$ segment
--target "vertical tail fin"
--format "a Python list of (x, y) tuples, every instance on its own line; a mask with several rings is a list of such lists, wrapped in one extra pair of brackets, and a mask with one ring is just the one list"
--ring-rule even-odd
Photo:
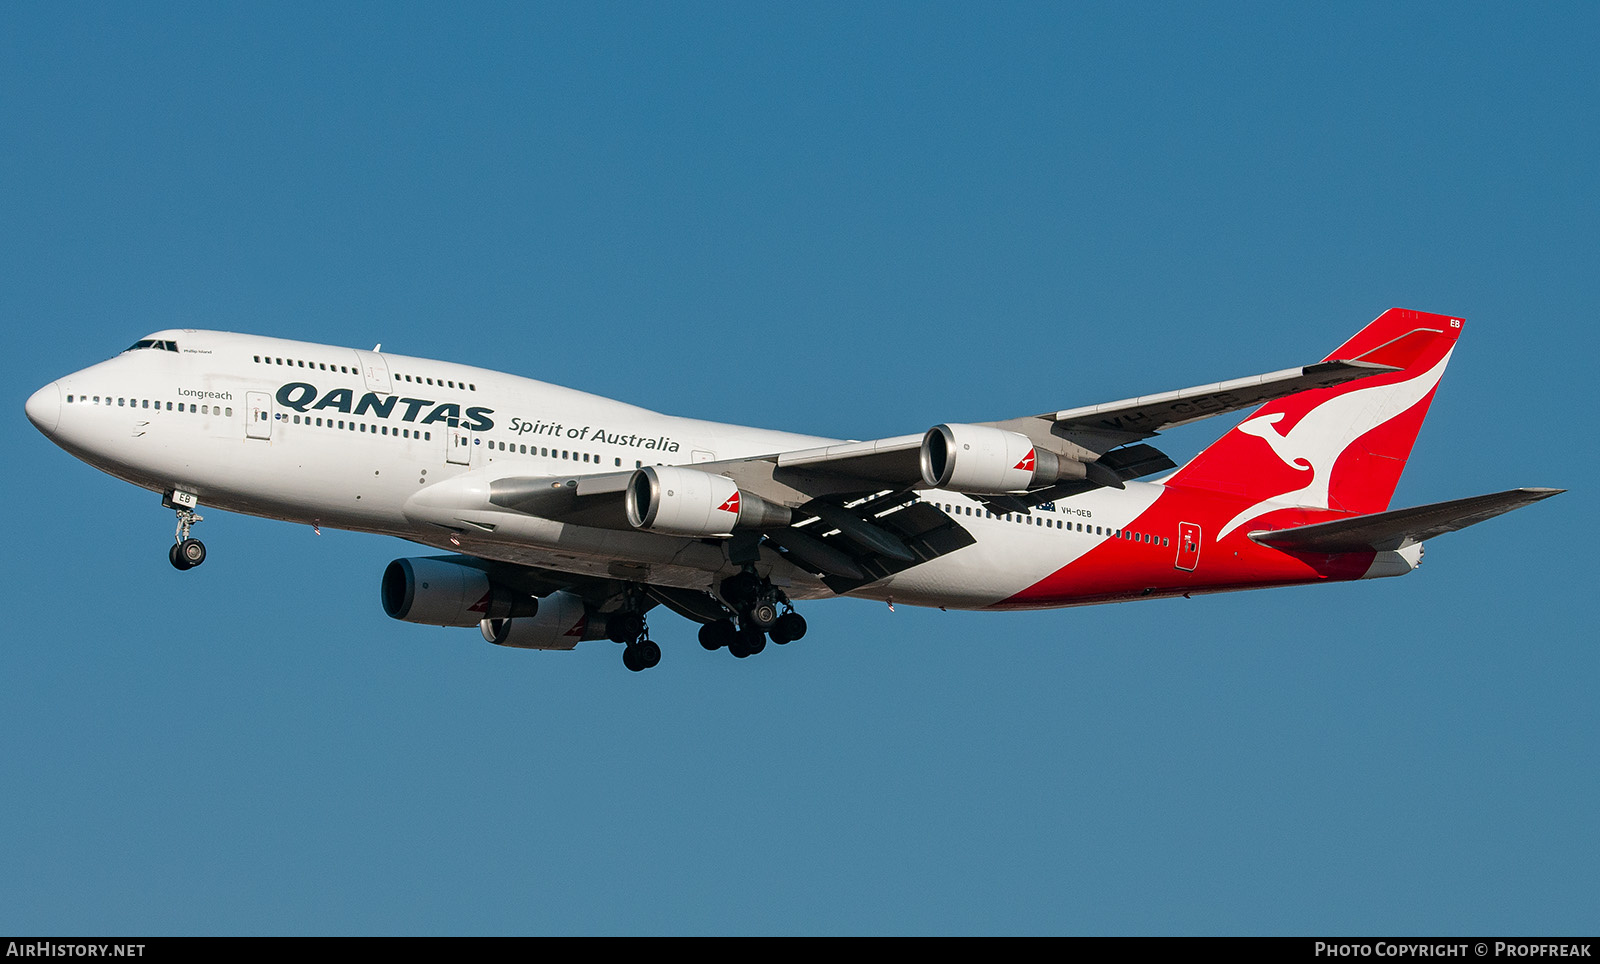
[[(1363, 328), (1325, 359), (1375, 362), (1403, 369), (1326, 389), (1310, 390), (1267, 403), (1167, 479), (1166, 485), (1210, 489), (1241, 496), (1258, 505), (1265, 502), (1366, 513), (1386, 510), (1463, 325), (1459, 318), (1393, 308)], [(1218, 532), (1219, 537), (1261, 512), (1253, 506)]]

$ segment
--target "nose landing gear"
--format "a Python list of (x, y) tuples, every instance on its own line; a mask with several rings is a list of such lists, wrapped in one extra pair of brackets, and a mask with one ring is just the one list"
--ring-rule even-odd
[(203, 518), (193, 510), (198, 504), (195, 494), (175, 489), (163, 499), (163, 504), (176, 510), (177, 526), (174, 543), (169, 549), (169, 560), (175, 569), (186, 571), (202, 564), (206, 557), (206, 548), (200, 540), (190, 537), (190, 528)]

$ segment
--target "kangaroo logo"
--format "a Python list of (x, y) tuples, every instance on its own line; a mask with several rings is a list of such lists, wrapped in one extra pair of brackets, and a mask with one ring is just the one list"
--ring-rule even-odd
[(1420, 402), (1437, 386), (1453, 350), (1429, 370), (1405, 381), (1367, 388), (1358, 388), (1332, 397), (1307, 413), (1285, 434), (1276, 427), (1286, 416), (1282, 411), (1246, 419), (1236, 430), (1263, 440), (1277, 458), (1292, 470), (1311, 473), (1304, 487), (1270, 497), (1248, 507), (1222, 527), (1217, 538), (1223, 538), (1246, 521), (1283, 506), (1329, 508), (1329, 489), (1334, 464), (1354, 441)]
[(1017, 465), (1013, 467), (1016, 470), (1031, 472), (1035, 471), (1036, 461), (1036, 450), (1030, 447), (1028, 452)]
[(740, 508), (740, 496), (737, 488), (732, 495), (721, 505), (718, 508), (719, 511), (726, 511), (738, 515)]

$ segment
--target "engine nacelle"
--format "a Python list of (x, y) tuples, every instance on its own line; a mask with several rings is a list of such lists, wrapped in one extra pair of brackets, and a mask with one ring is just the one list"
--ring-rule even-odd
[(628, 522), (636, 528), (658, 533), (699, 537), (728, 536), (736, 529), (776, 528), (788, 525), (792, 517), (791, 510), (742, 491), (727, 477), (678, 466), (646, 466), (636, 471), (628, 483), (625, 502)]
[(1064, 479), (1083, 479), (1086, 473), (1083, 463), (1059, 457), (1053, 453), (1036, 447), (1026, 436), (992, 427), (963, 424), (941, 424), (926, 432), (920, 454), (922, 480), (930, 487), (971, 494), (1016, 494), (1053, 484)]
[(580, 597), (565, 591), (558, 591), (539, 600), (538, 611), (534, 615), (505, 619), (494, 618), (481, 620), (480, 629), (485, 640), (500, 646), (538, 650), (572, 650), (578, 642), (606, 637), (606, 618), (604, 614), (592, 612)]
[(410, 622), (444, 626), (470, 627), (487, 618), (505, 618), (533, 614), (538, 604), (536, 599), (495, 587), (483, 570), (438, 558), (404, 558), (392, 561), (385, 570), (381, 585), (381, 597), (384, 610), (390, 617)]

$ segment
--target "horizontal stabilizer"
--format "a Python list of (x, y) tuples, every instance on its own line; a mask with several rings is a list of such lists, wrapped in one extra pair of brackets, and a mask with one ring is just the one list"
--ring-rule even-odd
[(1314, 552), (1364, 552), (1402, 549), (1446, 532), (1455, 531), (1566, 491), (1553, 488), (1520, 488), (1507, 491), (1415, 507), (1374, 513), (1282, 530), (1258, 530), (1248, 534), (1257, 543), (1291, 551)]

